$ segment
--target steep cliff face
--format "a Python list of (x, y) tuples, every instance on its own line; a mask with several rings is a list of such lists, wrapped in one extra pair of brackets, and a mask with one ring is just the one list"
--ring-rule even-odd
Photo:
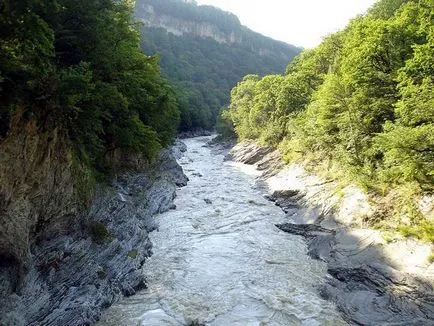
[(136, 2), (135, 14), (137, 19), (144, 23), (144, 27), (163, 28), (168, 32), (178, 36), (188, 35), (203, 38), (210, 38), (221, 44), (241, 46), (255, 53), (260, 56), (267, 56), (269, 55), (280, 56), (286, 60), (286, 63), (296, 54), (301, 50), (297, 47), (277, 41), (257, 33), (242, 25), (236, 16), (232, 14), (210, 6), (199, 6), (194, 3), (190, 3), (177, 0), (165, 0), (161, 1), (149, 0), (140, 0)]
[(30, 261), (30, 245), (39, 239), (55, 236), (69, 231), (72, 216), (79, 216), (80, 206), (79, 194), (75, 186), (74, 171), (81, 169), (80, 164), (74, 164), (73, 156), (64, 133), (59, 129), (43, 131), (34, 120), (23, 121), (19, 112), (14, 117), (9, 135), (0, 145), (1, 150), (0, 161), (0, 260), (9, 260), (20, 268), (25, 267)]
[(130, 295), (145, 286), (145, 277), (140, 270), (147, 257), (151, 254), (151, 245), (147, 234), (155, 228), (153, 216), (170, 208), (178, 187), (186, 184), (187, 180), (181, 168), (176, 162), (170, 150), (161, 151), (155, 163), (151, 164), (134, 155), (114, 153), (106, 159), (120, 171), (111, 180), (95, 185), (87, 175), (88, 170), (79, 163), (65, 134), (59, 129), (45, 129), (34, 121), (17, 114), (13, 119), (8, 136), (0, 144), (0, 325), (88, 325), (98, 320), (102, 310), (123, 295)]
[(163, 28), (175, 35), (180, 36), (186, 34), (191, 34), (203, 38), (211, 38), (220, 43), (228, 44), (241, 43), (242, 37), (234, 31), (228, 32), (226, 33), (220, 30), (216, 25), (206, 21), (200, 22), (189, 21), (172, 16), (156, 11), (152, 5), (146, 4), (138, 4), (136, 10), (138, 18), (143, 22), (145, 27), (152, 27)]

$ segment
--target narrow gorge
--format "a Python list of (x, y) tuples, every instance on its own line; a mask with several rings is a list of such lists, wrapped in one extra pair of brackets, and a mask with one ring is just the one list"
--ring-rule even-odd
[[(141, 269), (145, 261), (152, 253), (152, 246), (148, 234), (158, 226), (152, 216), (170, 209), (178, 187), (187, 185), (187, 179), (170, 150), (162, 150), (153, 164), (140, 163), (138, 167), (119, 173), (113, 178), (96, 186), (90, 207), (86, 210), (78, 206), (79, 201), (70, 194), (75, 194), (74, 185), (70, 178), (68, 156), (58, 150), (63, 147), (53, 139), (52, 154), (41, 161), (38, 138), (25, 142), (27, 151), (20, 153), (22, 159), (20, 166), (1, 165), (9, 170), (0, 170), (3, 183), (11, 185), (13, 198), (4, 197), (3, 208), (7, 214), (2, 215), (0, 258), (0, 325), (91, 325), (99, 319), (102, 311), (123, 296), (129, 296), (146, 287), (146, 279)], [(46, 177), (47, 182), (37, 189), (39, 196), (35, 196), (35, 189), (27, 186), (32, 178), (38, 178), (44, 173), (52, 178)]]
[(175, 203), (176, 209), (159, 215), (155, 218), (159, 226), (150, 236), (154, 254), (144, 265), (143, 271), (148, 277), (148, 288), (129, 298), (122, 300), (107, 311), (97, 326), (132, 325), (386, 325), (431, 325), (434, 321), (433, 266), (429, 267), (426, 257), (431, 247), (408, 240), (384, 245), (375, 231), (352, 227), (348, 220), (360, 218), (367, 211), (366, 202), (356, 190), (348, 189), (344, 199), (338, 205), (330, 184), (310, 175), (300, 167), (284, 167), (278, 152), (249, 143), (240, 143), (229, 153), (218, 143), (210, 141), (211, 137), (200, 137), (186, 140), (187, 150), (179, 160), (190, 180), (187, 186), (179, 190)]
[(250, 166), (224, 160), (224, 155), (208, 145), (210, 136), (186, 140), (187, 150), (180, 162), (190, 180), (187, 186), (179, 190), (175, 204), (177, 209), (160, 215), (155, 218), (159, 226), (157, 231), (151, 233), (154, 255), (144, 264), (144, 272), (148, 278), (148, 289), (115, 305), (104, 314), (99, 326), (132, 325), (320, 325), (328, 323), (335, 325), (346, 325), (333, 305), (321, 298), (317, 290), (326, 275), (326, 264), (308, 258), (307, 247), (302, 238), (285, 234), (273, 224), (285, 223), (285, 215), (281, 209), (263, 197), (262, 191), (255, 186), (255, 177), (259, 174)]
[(376, 0), (336, 2), (318, 0), (314, 6), (305, 1), (132, 0), (1, 0), (0, 5), (0, 326), (206, 326), (338, 326), (345, 325), (434, 326), (434, 0)]

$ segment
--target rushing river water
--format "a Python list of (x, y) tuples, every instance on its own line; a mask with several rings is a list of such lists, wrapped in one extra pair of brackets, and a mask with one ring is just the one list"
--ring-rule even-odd
[(275, 224), (285, 222), (285, 214), (272, 203), (266, 200), (260, 190), (255, 187), (256, 172), (248, 166), (231, 162), (223, 162), (223, 155), (217, 155), (204, 146), (210, 137), (185, 140), (188, 150), (179, 162), (190, 179), (189, 185), (179, 190), (175, 203), (178, 208), (155, 217), (160, 229), (150, 234), (153, 245), (153, 256), (146, 261), (143, 271), (147, 278), (149, 288), (134, 296), (123, 300), (105, 312), (99, 326), (144, 325), (192, 325), (196, 324), (218, 325), (346, 325), (333, 305), (319, 297), (317, 288), (326, 276), (326, 265), (307, 256), (305, 243), (301, 237), (284, 233), (276, 228)]

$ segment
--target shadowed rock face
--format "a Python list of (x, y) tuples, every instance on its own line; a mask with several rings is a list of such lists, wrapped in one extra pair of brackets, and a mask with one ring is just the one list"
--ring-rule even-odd
[[(79, 215), (80, 207), (73, 181), (73, 158), (65, 140), (65, 134), (58, 129), (41, 132), (35, 121), (22, 122), (19, 118), (19, 113), (12, 121), (12, 127), (7, 138), (0, 142), (0, 259), (15, 264), (18, 272), (14, 274), (19, 277), (31, 260), (30, 245), (37, 238), (52, 237), (63, 233), (68, 229), (71, 222), (70, 216)], [(76, 169), (80, 168), (77, 163)]]
[[(98, 320), (102, 309), (106, 308), (123, 295), (130, 296), (147, 285), (140, 268), (151, 253), (151, 245), (147, 233), (156, 228), (152, 216), (170, 209), (176, 193), (176, 187), (186, 185), (187, 178), (169, 150), (163, 150), (160, 154), (158, 160), (143, 173), (124, 173), (118, 176), (108, 184), (98, 186), (88, 215), (82, 218), (71, 213), (69, 231), (48, 239), (44, 238), (31, 244), (26, 273), (18, 283), (15, 277), (17, 266), (15, 257), (3, 258), (0, 262), (0, 325), (89, 325)], [(53, 196), (62, 195), (53, 188)]]
[[(327, 263), (329, 276), (326, 283), (320, 286), (320, 292), (323, 297), (335, 302), (346, 321), (351, 324), (362, 325), (434, 325), (434, 265), (420, 260), (415, 252), (429, 253), (430, 245), (417, 243), (413, 240), (403, 240), (396, 243), (385, 243), (377, 231), (363, 228), (360, 222), (371, 210), (361, 192), (350, 186), (343, 200), (339, 201), (333, 193), (333, 185), (307, 173), (299, 167), (286, 168), (277, 174), (272, 164), (266, 168), (259, 182), (263, 187), (279, 185), (279, 189), (266, 196), (284, 211), (287, 215), (288, 222), (276, 226), (283, 231), (304, 237), (308, 245), (308, 253), (312, 258), (321, 260)], [(231, 151), (231, 157), (242, 162), (249, 162), (253, 156), (255, 163), (262, 159), (260, 153), (268, 150), (260, 150), (259, 146), (251, 143), (240, 143)], [(269, 179), (268, 169), (272, 170), (274, 176)]]
[(361, 325), (434, 325), (434, 299), (432, 289), (432, 285), (421, 280), (413, 279), (380, 265), (378, 266), (367, 265), (359, 268), (330, 268), (329, 273), (333, 277), (323, 289), (323, 296), (336, 302), (348, 322)]
[[(355, 238), (351, 239), (345, 230), (329, 230), (313, 224), (293, 224), (287, 223), (276, 226), (283, 231), (305, 237), (308, 244), (308, 252), (311, 257), (322, 260), (328, 263), (328, 272), (331, 277), (327, 281), (320, 289), (322, 296), (335, 302), (347, 321), (352, 324), (365, 325), (432, 325), (434, 321), (434, 290), (431, 282), (401, 272), (388, 265), (381, 257), (381, 251), (374, 247), (361, 248), (359, 241)], [(353, 242), (350, 251), (346, 242)]]

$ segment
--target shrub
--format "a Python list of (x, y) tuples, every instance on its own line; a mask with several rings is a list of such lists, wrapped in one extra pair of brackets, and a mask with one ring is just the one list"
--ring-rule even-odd
[(134, 249), (128, 252), (128, 257), (132, 259), (135, 259), (137, 256), (138, 251)]
[(98, 244), (102, 244), (106, 243), (110, 241), (112, 237), (111, 233), (107, 230), (106, 226), (102, 223), (97, 221), (90, 221), (88, 224), (88, 231), (93, 241)]

